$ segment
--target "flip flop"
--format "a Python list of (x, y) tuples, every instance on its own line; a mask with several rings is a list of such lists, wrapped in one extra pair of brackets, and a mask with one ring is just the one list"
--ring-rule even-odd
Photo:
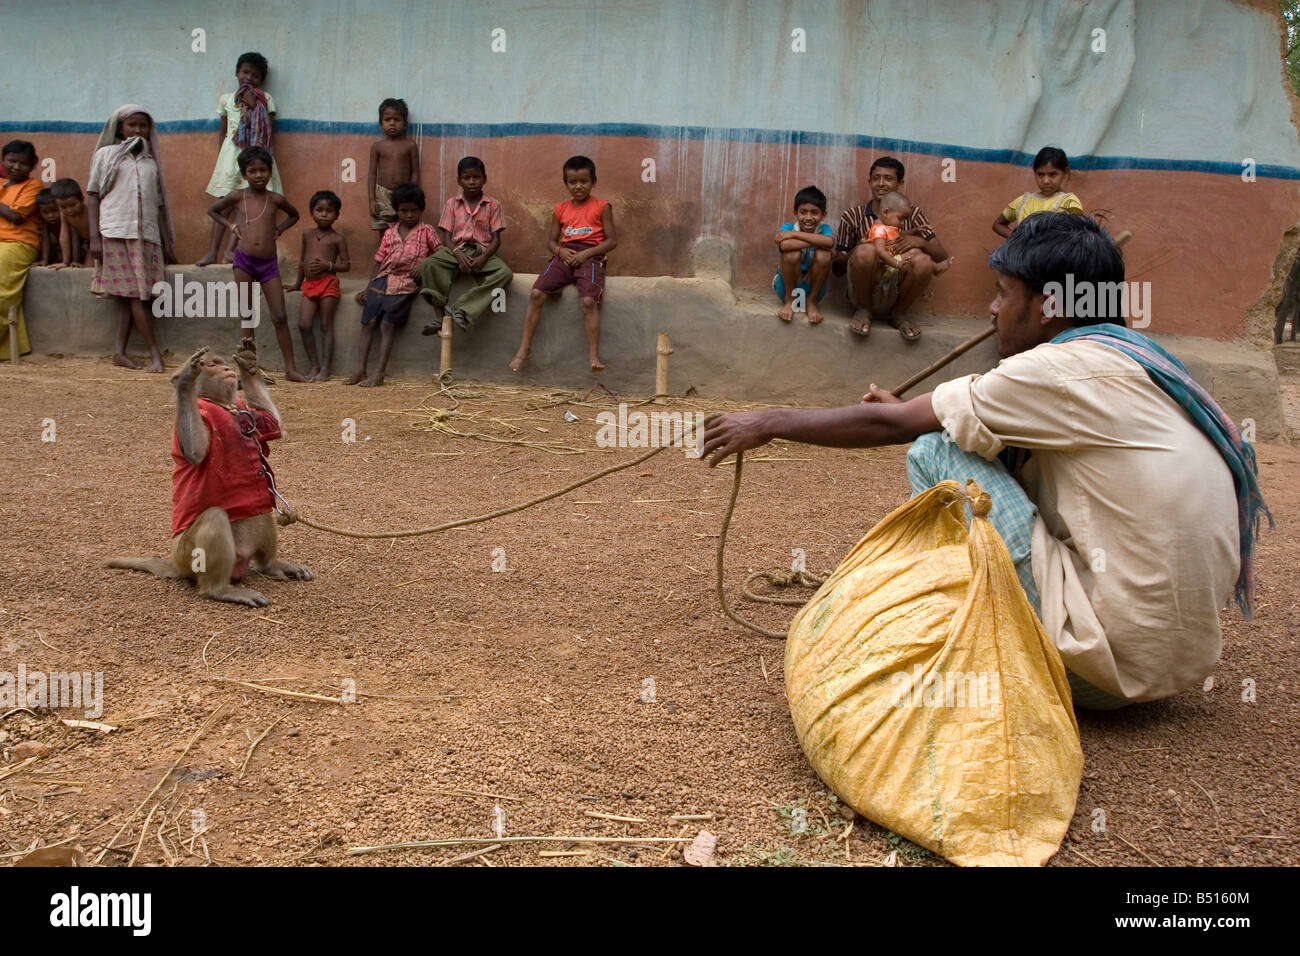
[(905, 318), (898, 320), (895, 326), (899, 331), (904, 340), (910, 343), (918, 341), (922, 334), (921, 329), (916, 326)]
[(871, 319), (862, 319), (860, 320), (853, 320), (850, 324), (850, 331), (860, 336), (865, 337), (869, 335), (871, 327)]

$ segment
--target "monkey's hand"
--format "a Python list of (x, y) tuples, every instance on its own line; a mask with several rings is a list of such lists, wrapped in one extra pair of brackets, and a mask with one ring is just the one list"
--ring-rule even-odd
[(192, 391), (200, 369), (200, 364), (203, 357), (209, 350), (206, 346), (200, 348), (191, 355), (187, 361), (175, 375), (173, 381), (178, 391)]
[(255, 341), (251, 338), (244, 338), (239, 348), (234, 354), (234, 358), (244, 376), (251, 377), (257, 373), (259, 367), (257, 357)]

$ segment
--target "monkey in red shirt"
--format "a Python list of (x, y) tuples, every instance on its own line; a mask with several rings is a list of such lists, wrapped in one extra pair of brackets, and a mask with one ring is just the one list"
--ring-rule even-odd
[[(194, 580), (201, 595), (217, 600), (263, 607), (270, 601), (258, 591), (236, 584), (251, 570), (276, 579), (311, 580), (310, 569), (277, 559), (277, 536), (267, 442), (281, 437), (279, 415), (263, 383), (252, 339), (245, 339), (235, 355), (238, 373), (221, 357), (208, 356), (206, 346), (195, 352), (171, 380), (176, 388), (177, 412), (173, 443), (173, 547), (171, 560), (154, 557), (109, 559), (107, 567), (148, 571), (161, 578)], [(243, 387), (246, 400), (236, 400), (238, 385)]]

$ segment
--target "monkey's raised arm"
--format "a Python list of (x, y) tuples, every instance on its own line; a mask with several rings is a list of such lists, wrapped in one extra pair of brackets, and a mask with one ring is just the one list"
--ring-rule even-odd
[(194, 353), (174, 377), (177, 407), (175, 427), (182, 453), (189, 464), (198, 465), (206, 458), (209, 448), (209, 432), (197, 406), (197, 380), (201, 371), (200, 361), (208, 349), (203, 347)]
[(249, 407), (265, 411), (272, 415), (280, 426), (283, 435), (283, 425), (277, 409), (266, 388), (257, 360), (255, 341), (250, 338), (244, 338), (234, 357), (239, 370), (240, 384), (244, 391), (245, 404)]

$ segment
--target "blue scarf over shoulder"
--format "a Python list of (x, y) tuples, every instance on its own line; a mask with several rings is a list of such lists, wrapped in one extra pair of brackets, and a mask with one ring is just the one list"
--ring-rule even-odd
[(1188, 414), (1194, 424), (1214, 443), (1233, 475), (1238, 510), (1241, 564), (1234, 594), (1236, 602), (1246, 618), (1253, 616), (1255, 580), (1253, 554), (1256, 534), (1262, 517), (1267, 516), (1273, 529), (1273, 518), (1263, 499), (1258, 485), (1256, 454), (1251, 444), (1243, 440), (1237, 427), (1208, 393), (1194, 381), (1186, 368), (1176, 357), (1144, 335), (1117, 324), (1100, 324), (1068, 329), (1050, 340), (1057, 344), (1080, 339), (1099, 342), (1124, 353), (1141, 365), (1155, 383)]

